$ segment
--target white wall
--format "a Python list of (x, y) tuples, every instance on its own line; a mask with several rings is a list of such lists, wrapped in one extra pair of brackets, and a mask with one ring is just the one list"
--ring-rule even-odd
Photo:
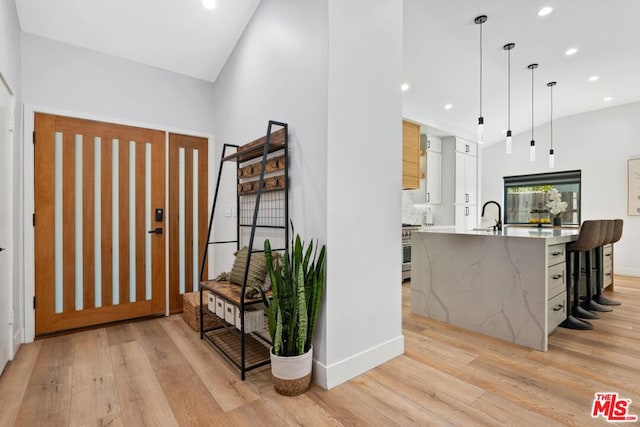
[(328, 270), (327, 314), (327, 385), (333, 386), (382, 362), (403, 352), (401, 288), (401, 215), (398, 208), (401, 204), (402, 146), (402, 97), (399, 88), (402, 78), (402, 2), (390, 0), (377, 2), (329, 0), (329, 71), (327, 205)]
[[(20, 169), (17, 165), (21, 164), (21, 152), (19, 148), (21, 141), (19, 129), (22, 122), (21, 108), (17, 107), (15, 111), (15, 130), (13, 134), (13, 175), (12, 190), (14, 195), (7, 207), (13, 211), (13, 243), (11, 248), (2, 255), (6, 257), (12, 257), (13, 269), (12, 304), (14, 315), (13, 333), (15, 338), (15, 345), (11, 350), (14, 355), (17, 350), (17, 344), (22, 341), (22, 328), (24, 316), (23, 309), (23, 294), (21, 290), (22, 277), (21, 270), (23, 245), (21, 238), (24, 227), (21, 221), (19, 208), (21, 205), (22, 193), (21, 189), (23, 184)], [(14, 1), (8, 0), (0, 0), (0, 71), (14, 93), (15, 105), (20, 107), (22, 98), (21, 85), (20, 32), (18, 19)]]
[[(401, 4), (393, 1), (378, 2), (375, 6), (363, 1), (348, 2), (306, 0), (295, 2), (280, 0), (263, 0), (240, 41), (215, 84), (213, 116), (217, 143), (243, 144), (265, 133), (268, 119), (289, 122), (291, 151), (291, 216), (298, 232), (307, 239), (316, 238), (327, 245), (327, 286), (324, 305), (314, 342), (315, 380), (323, 387), (335, 386), (402, 352), (400, 267), (401, 137)], [(216, 258), (216, 264), (230, 265), (228, 248)], [(222, 228), (232, 229), (234, 218), (222, 218)], [(231, 204), (233, 191), (229, 191), (223, 204)]]
[(640, 133), (640, 103), (634, 103), (561, 118), (554, 121), (554, 146), (556, 167), (552, 170), (548, 166), (550, 131), (548, 123), (535, 128), (537, 153), (535, 162), (529, 162), (530, 133), (515, 135), (513, 142), (513, 153), (507, 157), (503, 142), (482, 149), (482, 203), (488, 200), (503, 200), (503, 176), (582, 169), (582, 219), (624, 218), (623, 238), (615, 245), (615, 273), (640, 276), (640, 241), (636, 238), (640, 233), (640, 216), (627, 216), (627, 159), (640, 156), (640, 145), (638, 141)]
[(213, 84), (171, 72), (22, 32), (22, 42), (24, 103), (36, 106), (51, 107), (72, 112), (85, 113), (133, 122), (156, 124), (169, 127), (211, 132), (213, 128), (211, 121)]
[[(314, 237), (326, 243), (326, 191), (327, 79), (327, 20), (326, 3), (307, 1), (296, 2), (276, 1), (262, 1), (216, 82), (213, 95), (214, 111), (212, 115), (218, 150), (223, 143), (242, 145), (266, 134), (268, 120), (287, 122), (290, 127), (290, 215), (297, 232), (309, 239)], [(232, 183), (222, 194), (218, 212), (224, 213), (224, 207), (235, 206), (234, 165), (226, 163), (224, 183)], [(233, 262), (233, 246), (215, 246), (214, 272), (229, 271)], [(216, 239), (224, 240), (235, 237), (235, 219), (216, 215), (214, 232)], [(215, 155), (215, 165), (217, 170), (220, 152)]]

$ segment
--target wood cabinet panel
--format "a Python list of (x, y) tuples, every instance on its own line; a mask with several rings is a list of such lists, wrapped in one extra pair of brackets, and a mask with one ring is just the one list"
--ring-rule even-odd
[(403, 170), (402, 185), (403, 189), (415, 189), (419, 188), (420, 171), (419, 170), (419, 157), (420, 125), (403, 120)]

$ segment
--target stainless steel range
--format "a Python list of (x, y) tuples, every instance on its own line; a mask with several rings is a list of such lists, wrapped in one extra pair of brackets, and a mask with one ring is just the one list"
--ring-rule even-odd
[(418, 225), (406, 224), (402, 223), (402, 279), (403, 281), (407, 280), (411, 278), (411, 240), (412, 232), (420, 229), (422, 227)]

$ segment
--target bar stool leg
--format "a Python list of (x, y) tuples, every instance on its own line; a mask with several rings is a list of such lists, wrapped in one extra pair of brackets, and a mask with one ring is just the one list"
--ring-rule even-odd
[(593, 292), (592, 285), (591, 281), (593, 272), (591, 266), (592, 256), (591, 258), (592, 251), (587, 251), (585, 253), (586, 289), (586, 295), (584, 300), (581, 305), (584, 309), (591, 311), (604, 312), (609, 312), (613, 311), (611, 308), (601, 305), (594, 301), (593, 300)]
[(579, 330), (591, 330), (594, 328), (592, 324), (586, 321), (578, 319), (572, 314), (573, 308), (571, 295), (572, 295), (571, 289), (573, 281), (572, 272), (571, 254), (568, 254), (566, 260), (566, 283), (567, 305), (567, 318), (558, 326), (570, 329)]
[(617, 301), (609, 299), (602, 294), (603, 289), (602, 266), (602, 255), (603, 249), (603, 247), (596, 248), (596, 268), (597, 272), (596, 279), (596, 292), (592, 299), (592, 300), (601, 305), (610, 305), (612, 306), (621, 305), (621, 303)]
[[(580, 304), (579, 294), (580, 292), (580, 277), (581, 267), (580, 256), (580, 252), (574, 252), (574, 288), (573, 311), (573, 315), (578, 318), (583, 319), (599, 319), (600, 316), (584, 308)], [(590, 280), (587, 280), (587, 288), (590, 284)], [(589, 259), (588, 254), (585, 258)], [(587, 274), (587, 279), (589, 278), (589, 274)], [(590, 262), (589, 265), (590, 268)]]

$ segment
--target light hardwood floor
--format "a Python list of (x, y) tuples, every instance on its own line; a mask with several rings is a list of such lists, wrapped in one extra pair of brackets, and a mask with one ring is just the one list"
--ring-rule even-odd
[(609, 295), (624, 302), (611, 313), (604, 313), (593, 331), (575, 331), (560, 329), (551, 337), (549, 350), (546, 354), (410, 314), (408, 285), (403, 286), (405, 354), (347, 383), (326, 392), (316, 386), (300, 397), (289, 398), (276, 395), (271, 385), (268, 368), (250, 374), (245, 382), (240, 381), (237, 373), (178, 316), (120, 325), (40, 340), (21, 347), (15, 360), (9, 364), (0, 378), (0, 426), (55, 426), (218, 425), (222, 426), (291, 425), (411, 425), (496, 426), (609, 425), (603, 419), (591, 419), (590, 412), (595, 392), (614, 391), (631, 400), (631, 413), (640, 415), (640, 278), (620, 277), (616, 278), (616, 291)]

